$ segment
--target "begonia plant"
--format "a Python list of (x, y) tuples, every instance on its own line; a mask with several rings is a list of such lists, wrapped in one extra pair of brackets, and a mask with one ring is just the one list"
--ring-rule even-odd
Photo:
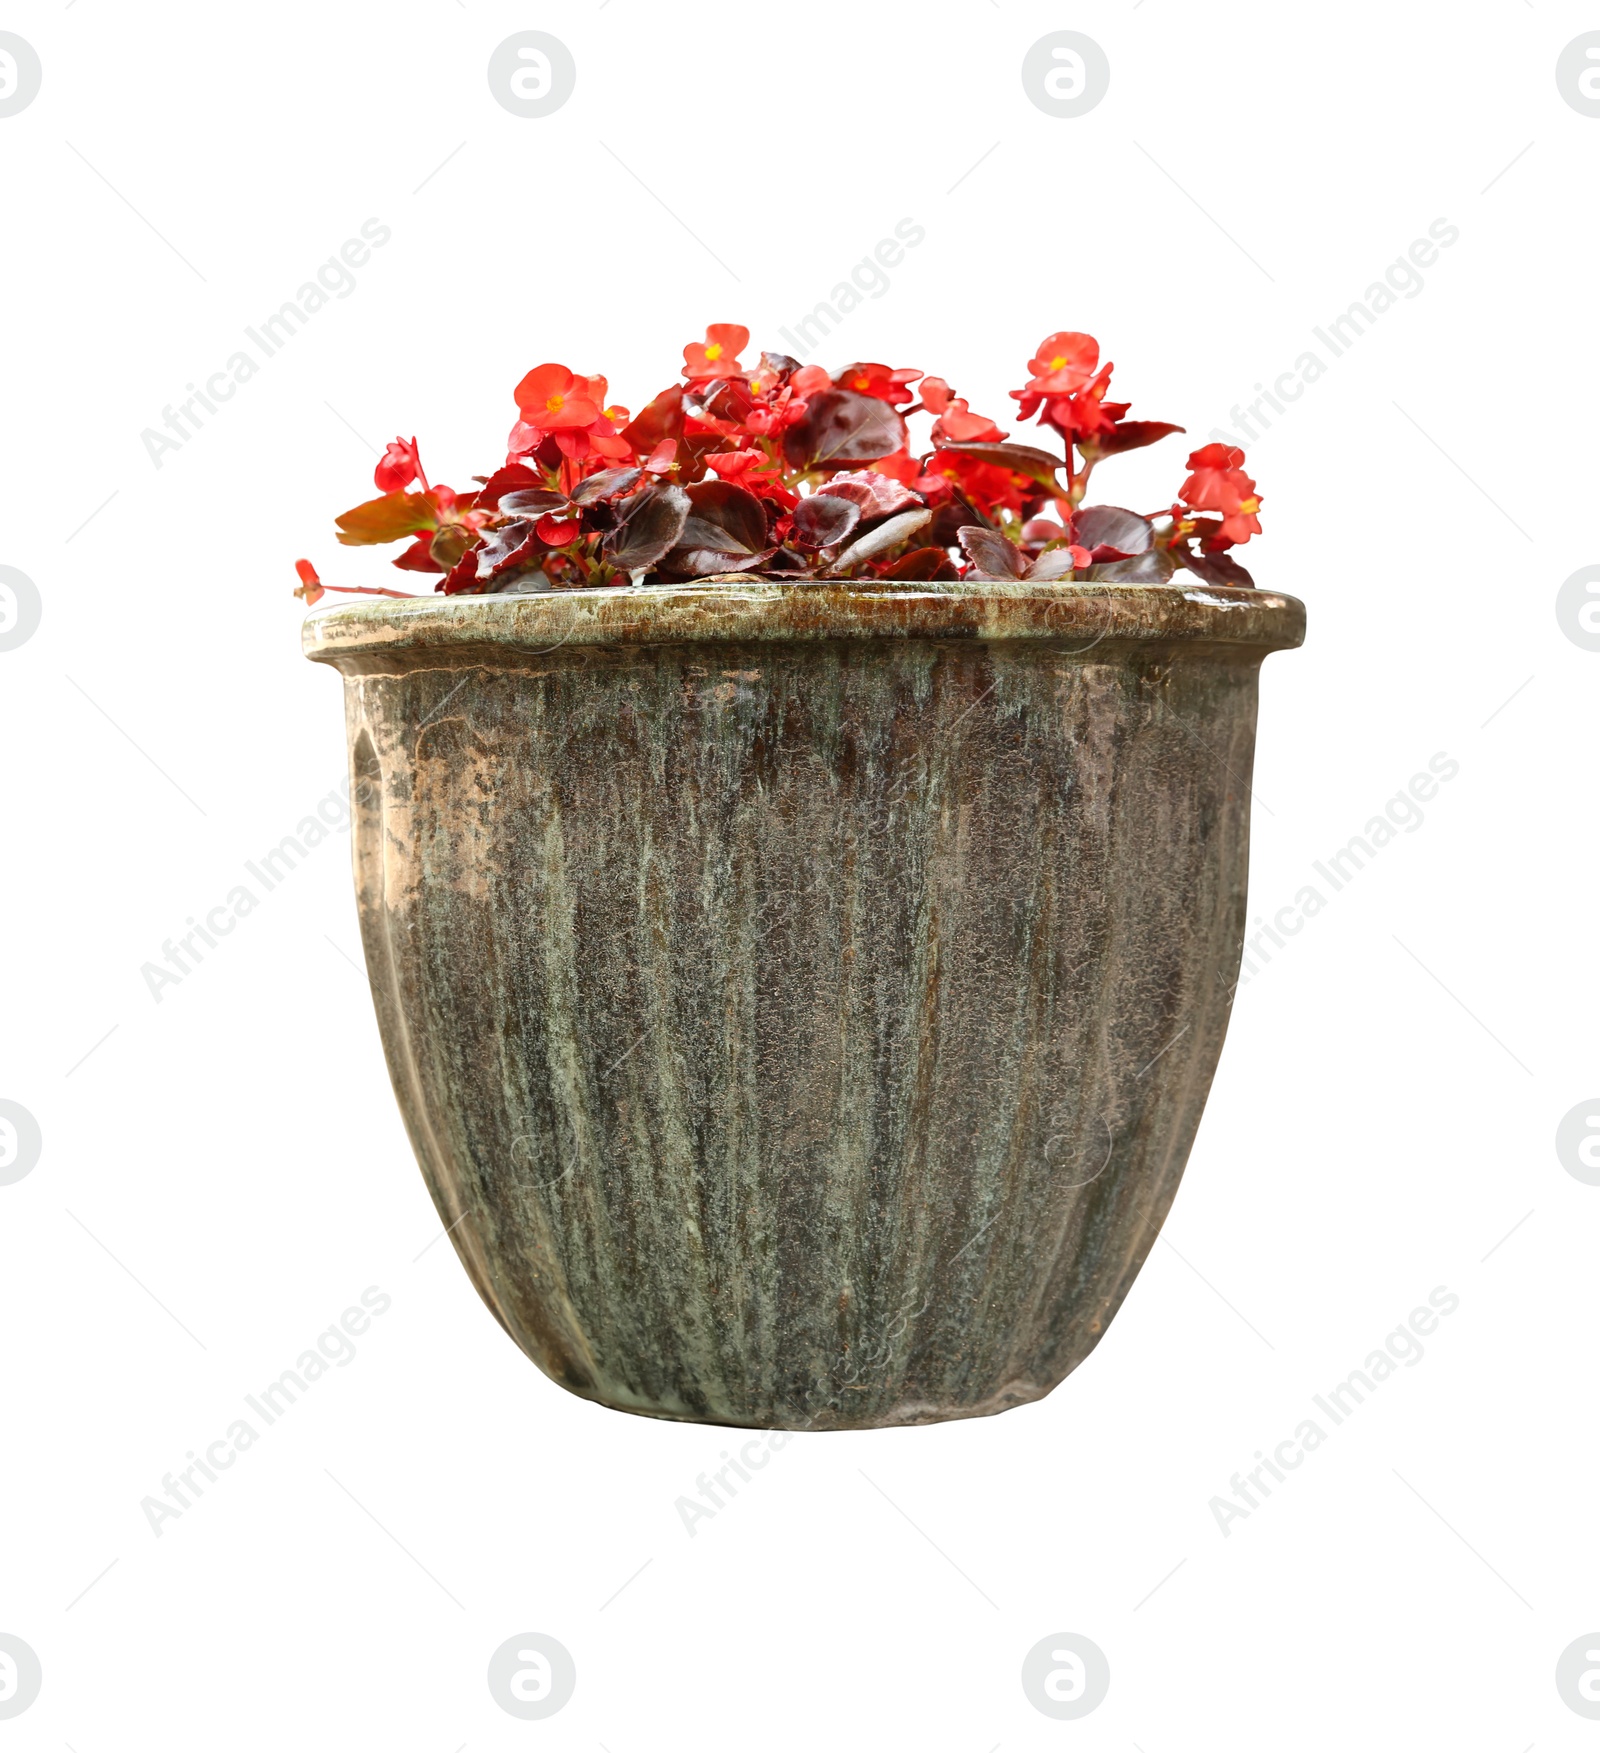
[[(428, 482), (415, 438), (392, 441), (374, 471), (379, 495), (337, 516), (337, 540), (351, 546), (406, 542), (394, 566), (428, 576), (445, 596), (695, 582), (735, 573), (799, 585), (868, 580), (886, 585), (985, 579), (1162, 583), (1182, 567), (1211, 585), (1252, 583), (1232, 552), (1259, 533), (1259, 495), (1239, 449), (1213, 442), (1194, 451), (1173, 503), (1150, 513), (1084, 501), (1099, 462), (1184, 430), (1167, 422), (1126, 419), (1130, 405), (1107, 400), (1111, 371), (1092, 336), (1064, 330), (1045, 337), (1030, 360), (1024, 386), (1011, 391), (1017, 422), (1037, 421), (1039, 445), (1018, 443), (940, 377), (863, 361), (835, 373), (772, 351), (744, 364), (750, 333), (741, 325), (715, 324), (685, 348), (681, 377), (635, 415), (608, 401), (608, 380), (543, 363), (521, 378), (505, 462), (466, 493)], [(299, 596), (314, 604), (327, 589), (396, 597), (420, 592), (324, 584), (310, 561), (298, 561)], [(923, 415), (932, 423), (915, 446), (909, 421)]]

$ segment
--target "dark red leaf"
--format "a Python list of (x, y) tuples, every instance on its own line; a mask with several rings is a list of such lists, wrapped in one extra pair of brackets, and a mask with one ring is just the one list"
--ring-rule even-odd
[(467, 550), (445, 578), (435, 588), (447, 595), (479, 593), (481, 589), (477, 576), (477, 547)]
[(473, 551), (477, 564), (476, 578), (480, 586), (486, 586), (539, 553), (541, 548), (533, 523), (520, 518), (484, 534), (482, 542)]
[(972, 442), (943, 445), (940, 450), (967, 455), (1002, 466), (1049, 486), (1054, 485), (1056, 472), (1065, 466), (1063, 459), (1033, 447), (1004, 443)]
[(501, 494), (499, 510), (507, 516), (536, 519), (565, 509), (568, 503), (567, 496), (557, 491), (537, 487), (518, 489)]
[(540, 477), (533, 471), (519, 464), (512, 464), (499, 469), (485, 481), (476, 497), (476, 504), (479, 509), (493, 511), (499, 507), (501, 495), (519, 489), (536, 488), (540, 486)]
[(643, 471), (637, 467), (621, 467), (602, 470), (586, 478), (575, 487), (571, 495), (571, 503), (577, 506), (586, 506), (624, 494), (640, 480)]
[(1026, 575), (1029, 581), (1050, 582), (1069, 577), (1075, 569), (1074, 557), (1069, 547), (1057, 547), (1042, 553), (1030, 566)]
[(675, 548), (662, 561), (663, 570), (680, 577), (696, 577), (723, 572), (750, 571), (770, 560), (777, 548), (769, 541), (767, 513), (762, 501), (746, 489), (719, 478), (708, 478), (685, 490), (691, 508)]
[(391, 562), (397, 568), (427, 573), (435, 573), (447, 570), (434, 559), (431, 550), (436, 537), (424, 533), (418, 535), (411, 545)]
[(1079, 509), (1073, 520), (1073, 537), (1078, 544), (1090, 550), (1092, 559), (1095, 563), (1124, 559), (1146, 552), (1151, 546), (1153, 537), (1152, 524), (1140, 515), (1119, 507), (1099, 505)]
[(1175, 571), (1174, 549), (1152, 548), (1143, 553), (1128, 559), (1107, 564), (1093, 565), (1088, 576), (1095, 582), (1164, 584)]
[(698, 385), (685, 395), (685, 409), (692, 414), (713, 419), (742, 423), (756, 404), (743, 379), (720, 379)]
[(734, 554), (714, 548), (679, 546), (661, 562), (663, 571), (680, 578), (694, 578), (727, 573), (756, 572), (767, 566), (782, 550), (772, 547), (753, 553)]
[(918, 507), (874, 524), (867, 532), (859, 536), (840, 553), (827, 571), (827, 576), (838, 576), (848, 569), (889, 551), (925, 528), (933, 519), (933, 513), (928, 507)]
[(879, 577), (901, 581), (953, 581), (959, 579), (960, 573), (943, 548), (929, 546), (913, 550), (891, 564)]
[(1223, 553), (1205, 555), (1195, 554), (1181, 544), (1173, 550), (1174, 558), (1204, 581), (1215, 585), (1254, 588), (1253, 577), (1246, 568)]
[(960, 544), (978, 577), (996, 579), (1020, 579), (1025, 576), (1027, 564), (1020, 550), (1000, 532), (968, 524), (959, 530)]
[(770, 574), (780, 574), (793, 577), (812, 577), (811, 567), (806, 557), (790, 549), (780, 547), (773, 552), (763, 565), (763, 571)]
[(837, 477), (817, 489), (818, 496), (844, 498), (858, 504), (863, 521), (892, 514), (926, 503), (919, 494), (892, 477), (868, 469)]
[(679, 542), (691, 507), (687, 491), (673, 484), (650, 485), (617, 506), (624, 520), (604, 538), (602, 557), (617, 569), (634, 573), (654, 566)]
[(864, 464), (891, 455), (906, 444), (906, 428), (903, 420), (887, 402), (855, 392), (833, 389), (808, 399), (806, 415), (785, 434), (785, 455), (792, 466), (803, 469)]
[(1170, 434), (1185, 431), (1181, 426), (1160, 422), (1135, 421), (1120, 423), (1113, 430), (1078, 446), (1086, 458), (1095, 459), (1150, 445)]
[(793, 514), (793, 538), (803, 546), (817, 548), (832, 545), (849, 535), (861, 518), (861, 506), (847, 496), (819, 494), (801, 498)]
[(928, 532), (928, 542), (946, 548), (958, 545), (961, 526), (991, 527), (985, 514), (965, 495), (956, 489), (950, 498), (937, 506), (934, 521)]
[(769, 548), (767, 517), (761, 501), (746, 489), (719, 478), (704, 480), (687, 489), (691, 510), (678, 545), (687, 548), (703, 548), (734, 556), (752, 554)]
[(621, 435), (639, 454), (648, 454), (664, 440), (681, 438), (684, 426), (683, 387), (674, 385), (655, 397), (623, 431)]

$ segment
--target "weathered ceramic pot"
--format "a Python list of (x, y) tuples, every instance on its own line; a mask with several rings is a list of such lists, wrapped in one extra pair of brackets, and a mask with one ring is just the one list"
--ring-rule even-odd
[(878, 1427), (992, 1413), (1045, 1395), (1095, 1347), (1149, 1251), (1176, 1191), (1222, 1044), (1241, 952), (1258, 664), (1266, 652), (1300, 643), (1305, 616), (1294, 598), (1237, 589), (977, 583), (888, 590), (746, 581), (703, 586), (376, 603), (314, 615), (305, 648), (344, 673), (354, 786), (356, 878), (368, 967), (395, 1090), (439, 1215), (481, 1296), (517, 1343), (563, 1387), (621, 1410), (675, 1419), (797, 1429)]

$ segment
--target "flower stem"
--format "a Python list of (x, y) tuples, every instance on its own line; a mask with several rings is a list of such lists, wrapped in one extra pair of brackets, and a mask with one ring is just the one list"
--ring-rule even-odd
[(325, 591), (346, 594), (361, 594), (410, 600), (417, 600), (421, 594), (393, 590), (380, 587), (348, 587), (322, 583), (321, 588)]

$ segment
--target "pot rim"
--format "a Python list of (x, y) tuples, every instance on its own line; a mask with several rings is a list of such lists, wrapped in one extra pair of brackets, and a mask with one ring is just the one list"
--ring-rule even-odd
[(1156, 643), (1184, 648), (1225, 647), (1241, 657), (1296, 647), (1304, 641), (1305, 607), (1298, 599), (1273, 592), (1190, 582), (1149, 585), (970, 580), (947, 586), (875, 587), (860, 581), (821, 585), (774, 582), (744, 574), (693, 583), (494, 595), (384, 599), (314, 610), (301, 629), (304, 655), (351, 673), (417, 667), (433, 661), (514, 663), (568, 649), (696, 644), (805, 643), (886, 638), (900, 640), (1052, 641), (1068, 656), (1097, 649)]

